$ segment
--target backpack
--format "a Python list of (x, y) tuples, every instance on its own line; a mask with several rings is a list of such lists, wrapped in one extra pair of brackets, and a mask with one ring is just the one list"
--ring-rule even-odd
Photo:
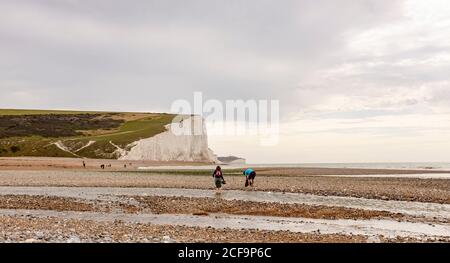
[(220, 171), (215, 171), (213, 175), (215, 176), (213, 177), (219, 177), (217, 178), (222, 177), (222, 172)]

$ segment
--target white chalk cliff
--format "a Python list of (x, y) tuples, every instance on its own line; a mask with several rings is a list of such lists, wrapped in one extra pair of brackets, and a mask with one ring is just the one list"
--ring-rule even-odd
[(149, 138), (142, 139), (132, 143), (125, 148), (129, 150), (122, 149), (119, 153), (119, 160), (142, 160), (165, 161), (178, 161), (201, 162), (218, 163), (217, 158), (208, 147), (208, 142), (206, 126), (203, 120), (200, 116), (193, 116), (176, 123), (172, 123), (165, 126), (166, 131)]

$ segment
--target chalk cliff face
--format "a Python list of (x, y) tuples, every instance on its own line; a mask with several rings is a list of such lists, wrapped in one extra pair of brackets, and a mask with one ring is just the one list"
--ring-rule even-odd
[(217, 158), (208, 147), (208, 142), (206, 128), (204, 121), (200, 116), (192, 116), (179, 122), (166, 125), (166, 131), (149, 138), (142, 139), (132, 143), (126, 147), (127, 150), (122, 149), (119, 154), (119, 160), (143, 160), (166, 161), (182, 161), (218, 163)]

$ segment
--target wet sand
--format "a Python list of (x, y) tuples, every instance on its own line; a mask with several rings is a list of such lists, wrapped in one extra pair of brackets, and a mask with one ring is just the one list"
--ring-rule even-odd
[[(99, 211), (101, 210), (96, 208), (93, 204), (80, 199), (63, 197), (36, 196), (24, 195), (2, 195), (0, 198), (0, 209), (40, 209), (44, 210), (65, 211), (78, 211), (82, 212), (89, 211)], [(103, 209), (104, 212), (107, 209)]]
[[(0, 209), (0, 217), (8, 217), (12, 216), (17, 217), (27, 217), (43, 219), (54, 218), (100, 222), (123, 222), (136, 224), (189, 227), (196, 227), (219, 230), (222, 229), (244, 231), (250, 230), (275, 232), (286, 231), (297, 233), (320, 235), (324, 235), (335, 234), (333, 235), (361, 236), (368, 238), (378, 237), (380, 239), (413, 238), (419, 241), (450, 241), (450, 226), (447, 224), (434, 224), (418, 222), (405, 222), (389, 220), (348, 220), (343, 219), (337, 220), (294, 218), (258, 216), (242, 216), (222, 214), (214, 214), (210, 216), (204, 216), (173, 214), (135, 214), (115, 212), (108, 213), (88, 212), (79, 212), (67, 211), (61, 212), (49, 210), (24, 210), (16, 209), (12, 210), (4, 209)], [(246, 240), (252, 240), (252, 236), (248, 236)]]
[(238, 200), (227, 200), (219, 198), (203, 198), (181, 197), (172, 197), (156, 196), (152, 197), (144, 196), (135, 196), (134, 198), (139, 204), (142, 210), (147, 209), (156, 214), (180, 214), (207, 215), (214, 213), (221, 213), (239, 215), (253, 215), (266, 216), (289, 217), (299, 217), (319, 219), (359, 219), (382, 218), (402, 218), (403, 214), (395, 214), (384, 211), (372, 211), (360, 209), (355, 209), (339, 207), (314, 206), (299, 204), (291, 204), (259, 202), (254, 202)]
[[(271, 192), (302, 193), (324, 196), (347, 196), (373, 199), (430, 202), (450, 204), (450, 179), (392, 178), (382, 178), (360, 177), (356, 178), (346, 177), (298, 176), (273, 176), (257, 175), (255, 186), (252, 190)], [(198, 175), (160, 174), (132, 171), (113, 172), (107, 171), (49, 170), (47, 171), (0, 171), (0, 186), (74, 186), (81, 187), (85, 186), (110, 187), (133, 187), (166, 188), (207, 189), (213, 189), (214, 187), (210, 174)], [(244, 188), (244, 176), (229, 176), (225, 173), (226, 184), (223, 189), (230, 190), (251, 190)]]
[[(376, 211), (338, 207), (316, 206), (300, 204), (291, 204), (259, 202), (253, 202), (238, 200), (228, 200), (217, 198), (198, 198), (184, 197), (150, 196), (135, 196), (123, 197), (116, 201), (96, 200), (96, 202), (86, 199), (54, 196), (18, 195), (2, 195), (0, 198), (0, 209), (50, 210), (58, 211), (97, 212), (104, 212), (119, 211), (125, 213), (176, 214), (184, 214), (201, 215), (206, 216), (213, 213), (221, 213), (239, 215), (252, 215), (267, 216), (290, 217), (300, 217), (318, 219), (369, 219), (392, 218), (406, 220), (408, 217), (399, 213), (396, 214), (385, 211)], [(415, 219), (410, 216), (410, 220)]]
[[(217, 193), (213, 191), (189, 189), (149, 188), (68, 187), (0, 187), (0, 218), (9, 217), (19, 219), (25, 216), (34, 221), (55, 219), (62, 220), (75, 220), (84, 226), (84, 221), (107, 222), (121, 222), (127, 224), (169, 226), (174, 228), (197, 227), (201, 229), (224, 229), (236, 231), (264, 231), (283, 242), (289, 242), (283, 238), (282, 231), (293, 233), (301, 233), (302, 238), (308, 237), (313, 242), (315, 235), (317, 241), (322, 240), (331, 242), (336, 238), (341, 240), (342, 236), (364, 238), (371, 242), (387, 242), (403, 240), (418, 242), (450, 242), (450, 206), (428, 203), (418, 203), (399, 201), (388, 201), (378, 200), (378, 204), (357, 198), (305, 196), (304, 201), (301, 194), (275, 194), (253, 191), (232, 191)], [(360, 208), (345, 208), (346, 203), (361, 202)], [(325, 202), (330, 199), (330, 204), (317, 206), (321, 199)], [(251, 236), (238, 242), (249, 242), (253, 240)], [(115, 229), (111, 229), (104, 235), (112, 235)], [(273, 202), (264, 201), (264, 197), (270, 197)], [(333, 198), (341, 199), (333, 206)], [(384, 208), (400, 212), (394, 213), (384, 210)], [(173, 242), (181, 241), (172, 237)], [(303, 204), (309, 201), (316, 204)], [(260, 196), (261, 202), (255, 201)], [(197, 197), (186, 197), (192, 195)]]
[[(332, 234), (298, 233), (286, 231), (264, 231), (252, 229), (246, 230), (219, 229), (173, 225), (139, 224), (120, 221), (103, 221), (71, 219), (66, 219), (59, 217), (49, 217), (39, 218), (35, 216), (0, 216), (0, 242), (78, 242), (143, 242), (148, 243), (197, 242), (248, 242), (265, 243), (280, 242), (284, 243), (327, 242), (348, 243), (367, 242), (367, 237), (359, 235)], [(393, 240), (381, 237), (383, 241), (391, 242), (396, 241), (404, 242), (408, 241), (415, 242), (415, 238), (400, 238)]]
[[(63, 169), (74, 170), (101, 170), (100, 165), (104, 164), (105, 166), (112, 165), (107, 169), (123, 169), (126, 164), (128, 169), (136, 169), (143, 166), (157, 166), (161, 165), (174, 166), (187, 165), (196, 166), (205, 165), (205, 163), (190, 162), (168, 162), (146, 161), (129, 161), (109, 159), (94, 159), (72, 158), (35, 157), (0, 157), (0, 170), (59, 170)], [(83, 168), (83, 160), (87, 166)]]
[(386, 211), (395, 214), (399, 213), (416, 217), (425, 217), (428, 219), (438, 219), (448, 223), (450, 216), (450, 205), (446, 204), (416, 202), (385, 200), (368, 199), (351, 197), (331, 196), (323, 196), (304, 194), (255, 191), (227, 190), (227, 191), (217, 192), (213, 190), (193, 189), (165, 188), (97, 187), (0, 187), (0, 196), (8, 196), (21, 195), (19, 196), (54, 197), (67, 198), (70, 200), (79, 199), (86, 200), (99, 204), (115, 202), (125, 202), (129, 204), (140, 205), (136, 202), (136, 198), (159, 197), (170, 197), (174, 207), (181, 205), (175, 202), (176, 198), (185, 198), (184, 201), (194, 200), (199, 198), (213, 202), (221, 202), (244, 201), (256, 204), (263, 203), (290, 204), (296, 205), (317, 206), (324, 208), (347, 208), (359, 210), (382, 211)]
[[(225, 168), (226, 185), (220, 194), (216, 193), (209, 170), (194, 163), (188, 165), (193, 168), (187, 172), (180, 168), (181, 163), (133, 162), (102, 160), (85, 160), (88, 168), (82, 168), (82, 159), (70, 158), (0, 158), (0, 242), (236, 242), (450, 242), (450, 180), (446, 171), (421, 170), (396, 170), (332, 168), (282, 168), (258, 167), (255, 188), (244, 188), (244, 177), (239, 174), (239, 169)], [(112, 164), (104, 170), (97, 168), (101, 163)], [(151, 166), (155, 169), (139, 170), (139, 166)], [(168, 168), (163, 172), (159, 171), (161, 166)]]

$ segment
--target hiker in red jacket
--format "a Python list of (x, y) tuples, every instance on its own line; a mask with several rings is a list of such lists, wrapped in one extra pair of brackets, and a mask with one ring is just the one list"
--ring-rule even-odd
[(217, 189), (218, 190), (220, 190), (223, 184), (225, 184), (225, 180), (224, 180), (222, 171), (220, 166), (217, 166), (214, 172), (213, 173), (214, 182)]

